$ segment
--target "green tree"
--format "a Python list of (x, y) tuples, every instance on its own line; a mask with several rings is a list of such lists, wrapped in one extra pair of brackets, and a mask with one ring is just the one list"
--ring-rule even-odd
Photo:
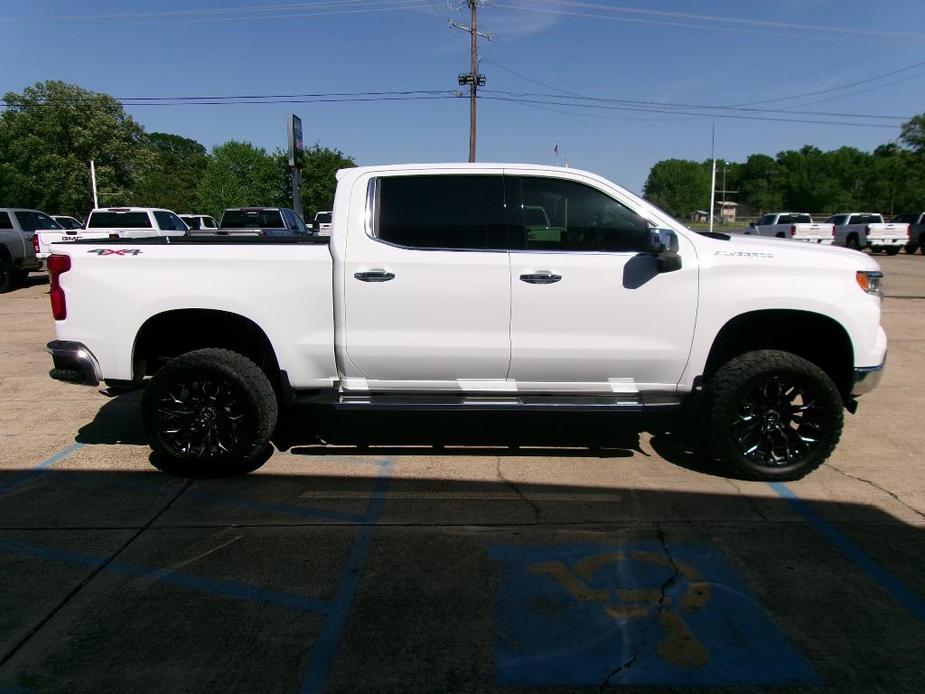
[(709, 165), (688, 160), (668, 159), (656, 163), (652, 168), (644, 186), (644, 197), (654, 204), (662, 208), (677, 218), (683, 219), (691, 212), (698, 209), (706, 209), (709, 205), (711, 174)]
[(288, 204), (284, 196), (285, 180), (277, 157), (269, 154), (263, 149), (246, 142), (232, 140), (216, 147), (212, 151), (198, 187), (200, 210), (217, 217), (225, 208), (247, 206), (278, 206)]
[(124, 204), (128, 201), (135, 171), (139, 147), (144, 135), (143, 127), (126, 114), (120, 103), (111, 97), (59, 81), (47, 81), (25, 88), (22, 94), (10, 92), (3, 95), (8, 108), (0, 115), (0, 204), (34, 207), (48, 212), (84, 216), (93, 205), (88, 162), (95, 159), (100, 204)]
[(774, 158), (763, 154), (753, 154), (748, 157), (745, 163), (740, 166), (738, 171), (739, 177), (737, 187), (740, 192), (737, 201), (758, 213), (764, 213), (779, 209), (783, 206), (781, 185), (778, 180), (780, 173), (777, 163)]
[(194, 140), (171, 134), (154, 132), (147, 135), (139, 155), (138, 174), (133, 190), (132, 201), (137, 206), (164, 207), (180, 213), (197, 211), (199, 204), (199, 183), (206, 169), (208, 159), (205, 147)]
[(901, 132), (900, 139), (904, 146), (915, 153), (921, 155), (925, 155), (925, 114), (919, 114), (903, 124)]
[(318, 211), (332, 209), (336, 183), (336, 174), (339, 169), (357, 166), (354, 159), (337, 149), (322, 147), (317, 141), (313, 146), (304, 151), (304, 160), (303, 177), (301, 185), (301, 195), (305, 220), (312, 220)]

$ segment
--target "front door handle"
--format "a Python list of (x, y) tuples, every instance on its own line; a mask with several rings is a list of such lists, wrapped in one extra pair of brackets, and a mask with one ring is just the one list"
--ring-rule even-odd
[(377, 270), (379, 269), (354, 273), (354, 277), (359, 280), (365, 282), (384, 282), (389, 281), (395, 278), (395, 274), (384, 270)]
[(555, 274), (548, 272), (540, 272), (536, 273), (520, 274), (520, 280), (530, 284), (550, 284), (558, 282), (562, 279), (562, 275)]

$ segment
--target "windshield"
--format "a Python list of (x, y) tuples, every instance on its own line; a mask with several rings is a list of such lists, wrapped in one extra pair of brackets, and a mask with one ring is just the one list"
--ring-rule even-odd
[(87, 224), (87, 229), (98, 228), (152, 228), (149, 216), (147, 212), (118, 212), (104, 211), (104, 212), (92, 212)]
[(220, 228), (224, 229), (245, 228), (286, 228), (279, 210), (261, 210), (227, 210), (224, 214), (221, 221)]

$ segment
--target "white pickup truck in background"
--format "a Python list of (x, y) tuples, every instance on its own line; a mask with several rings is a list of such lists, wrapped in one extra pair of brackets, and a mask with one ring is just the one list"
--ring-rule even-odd
[(122, 207), (118, 208), (99, 208), (92, 210), (84, 229), (64, 229), (38, 230), (33, 240), (33, 244), (36, 256), (44, 263), (51, 251), (51, 244), (84, 240), (118, 238), (143, 238), (163, 236), (182, 236), (188, 233), (188, 227), (176, 214), (168, 210), (157, 208)]
[(821, 224), (814, 222), (810, 214), (804, 213), (780, 212), (765, 215), (751, 224), (744, 232), (749, 235), (791, 239), (799, 241), (829, 245), (833, 243), (834, 228), (832, 224), (825, 223)]
[(839, 213), (828, 218), (826, 222), (834, 225), (835, 231), (834, 245), (860, 250), (869, 247), (874, 253), (884, 251), (889, 255), (895, 255), (909, 243), (909, 225), (905, 223), (885, 223), (881, 214), (874, 213)]
[(55, 379), (120, 389), (143, 386), (142, 419), (157, 462), (188, 475), (240, 472), (261, 465), (271, 439), (282, 448), (311, 433), (312, 417), (294, 407), (299, 404), (337, 408), (467, 411), (583, 411), (652, 417), (666, 412), (705, 436), (705, 449), (739, 475), (771, 480), (794, 479), (814, 469), (831, 454), (841, 434), (844, 409), (855, 412), (856, 397), (874, 388), (882, 373), (888, 341), (880, 325), (882, 272), (874, 259), (853, 251), (740, 236), (694, 233), (651, 204), (605, 179), (581, 170), (518, 164), (424, 164), (344, 169), (338, 173), (331, 237), (307, 235), (84, 241), (57, 246), (49, 262), (56, 340), (49, 344)]

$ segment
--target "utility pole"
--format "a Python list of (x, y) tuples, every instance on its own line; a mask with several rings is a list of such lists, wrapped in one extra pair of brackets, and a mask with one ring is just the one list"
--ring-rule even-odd
[(708, 213), (709, 223), (709, 232), (713, 233), (713, 215), (715, 203), (716, 168), (715, 149), (715, 121), (712, 127), (711, 157), (712, 161), (711, 188), (710, 193), (710, 204)]
[(477, 11), (479, 6), (485, 0), (465, 0), (470, 10), (470, 23), (468, 27), (449, 19), (449, 23), (452, 28), (460, 29), (470, 34), (470, 72), (460, 74), (457, 81), (460, 86), (468, 85), (470, 89), (470, 122), (469, 145), (469, 162), (475, 162), (476, 156), (477, 124), (477, 93), (478, 87), (486, 85), (485, 75), (478, 73), (478, 37), (491, 41), (493, 37), (490, 33), (482, 33), (478, 31), (477, 20)]
[(97, 186), (95, 168), (95, 161), (91, 159), (90, 162), (90, 167), (91, 181), (94, 209), (97, 209), (99, 206), (98, 201)]

